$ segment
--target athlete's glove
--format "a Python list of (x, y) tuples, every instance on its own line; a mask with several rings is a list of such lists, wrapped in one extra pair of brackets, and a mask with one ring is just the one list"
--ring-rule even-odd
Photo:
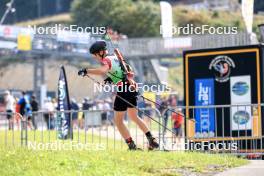
[(104, 84), (109, 84), (113, 83), (112, 79), (109, 77), (108, 77), (104, 80)]
[(79, 69), (78, 74), (79, 76), (83, 76), (87, 75), (87, 71), (86, 68), (84, 68), (80, 70)]

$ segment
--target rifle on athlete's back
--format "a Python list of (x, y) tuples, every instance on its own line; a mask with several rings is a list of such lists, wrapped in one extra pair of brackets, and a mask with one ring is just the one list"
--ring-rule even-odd
[(129, 84), (135, 88), (136, 88), (136, 83), (133, 78), (134, 77), (134, 73), (130, 65), (126, 63), (124, 58), (118, 48), (115, 48), (114, 51), (115, 55), (116, 55), (120, 62), (120, 64), (125, 73), (125, 77)]

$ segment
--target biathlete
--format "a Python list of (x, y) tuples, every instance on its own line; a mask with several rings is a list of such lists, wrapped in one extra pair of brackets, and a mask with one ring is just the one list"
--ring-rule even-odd
[(124, 139), (128, 146), (129, 150), (136, 150), (138, 149), (132, 138), (128, 129), (125, 125), (123, 121), (126, 112), (131, 120), (134, 121), (145, 134), (148, 140), (149, 144), (149, 149), (151, 150), (159, 147), (157, 140), (153, 137), (149, 129), (146, 125), (143, 120), (138, 117), (137, 101), (137, 97), (138, 93), (135, 89), (129, 88), (130, 84), (126, 76), (125, 70), (123, 69), (119, 60), (116, 55), (108, 55), (107, 45), (105, 41), (96, 41), (90, 48), (90, 52), (97, 61), (101, 63), (101, 67), (92, 69), (84, 68), (78, 71), (78, 75), (82, 76), (91, 75), (106, 75), (107, 77), (105, 81), (110, 82), (118, 87), (117, 95), (114, 102), (114, 110), (115, 114), (114, 121), (120, 133)]

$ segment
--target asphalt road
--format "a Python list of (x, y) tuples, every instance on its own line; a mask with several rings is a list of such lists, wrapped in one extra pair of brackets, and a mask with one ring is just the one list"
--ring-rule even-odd
[(214, 176), (263, 176), (264, 174), (264, 160), (251, 160), (249, 164), (243, 166), (230, 169), (220, 173)]

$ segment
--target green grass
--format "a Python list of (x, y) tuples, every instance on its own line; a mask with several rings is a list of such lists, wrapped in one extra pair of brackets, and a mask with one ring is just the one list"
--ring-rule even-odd
[[(101, 148), (100, 150), (96, 150), (93, 148), (89, 148), (86, 150), (73, 149), (61, 150), (35, 150), (31, 148), (20, 146), (19, 132), (10, 132), (0, 131), (0, 176), (21, 175), (29, 176), (42, 175), (112, 175), (178, 175), (195, 173), (204, 174), (212, 174), (223, 170), (229, 168), (242, 165), (247, 163), (248, 161), (231, 156), (225, 155), (207, 154), (192, 152), (161, 152), (157, 151), (153, 152), (142, 151), (130, 152), (126, 150), (126, 147), (120, 147), (123, 141), (118, 140), (108, 139), (94, 135), (92, 143), (96, 144), (100, 143), (105, 145), (108, 140), (108, 149)], [(39, 132), (35, 133), (35, 141), (44, 143), (56, 141), (56, 133), (54, 132), (49, 133), (45, 131), (43, 133)], [(84, 143), (85, 139), (85, 133), (80, 133), (79, 142)], [(34, 141), (34, 132), (29, 131), (29, 141)], [(90, 139), (86, 142), (91, 144), (92, 138), (91, 134), (87, 134), (86, 138)], [(12, 136), (17, 143), (13, 144)], [(9, 139), (8, 142), (2, 142), (6, 139)], [(116, 146), (114, 151), (113, 146), (114, 142)], [(73, 141), (78, 141), (76, 137)], [(69, 141), (65, 141), (65, 143), (69, 143)]]
[(186, 172), (213, 173), (221, 171), (227, 168), (241, 165), (246, 163), (247, 161), (233, 157), (215, 155), (209, 155), (198, 153), (183, 153), (149, 152), (129, 152), (124, 150), (86, 151), (73, 150), (65, 151), (40, 151), (30, 150), (26, 148), (0, 148), (0, 168), (1, 166), (0, 174), (1, 176), (10, 175), (179, 175), (182, 170)]

